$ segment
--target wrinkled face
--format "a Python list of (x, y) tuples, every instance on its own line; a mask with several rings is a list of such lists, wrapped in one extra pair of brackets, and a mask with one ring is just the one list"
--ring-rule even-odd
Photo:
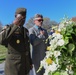
[(35, 19), (34, 20), (35, 25), (39, 26), (40, 27), (41, 27), (43, 22), (43, 18), (39, 17)]

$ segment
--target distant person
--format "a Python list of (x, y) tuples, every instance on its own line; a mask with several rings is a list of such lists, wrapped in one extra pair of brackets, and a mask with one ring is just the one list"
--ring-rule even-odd
[(29, 34), (27, 29), (24, 27), (23, 26), (25, 22), (26, 16), (26, 8), (18, 8), (15, 13), (15, 19), (12, 24), (11, 23), (8, 27), (4, 27), (3, 31), (0, 33), (0, 44), (6, 46), (8, 50), (5, 63), (5, 75), (28, 75), (29, 72), (31, 68), (32, 63), (30, 55), (30, 47), (28, 34)]
[(51, 35), (56, 31), (53, 29), (51, 29), (50, 34)]
[(40, 61), (43, 60), (44, 56), (45, 58), (45, 54), (46, 48), (47, 46), (45, 42), (48, 37), (48, 35), (47, 31), (43, 28), (42, 29), (43, 20), (43, 16), (41, 14), (37, 14), (34, 16), (34, 20), (33, 20), (35, 25), (31, 28), (29, 30), (30, 41), (32, 45), (33, 49), (32, 56), (32, 60), (35, 68), (36, 74), (37, 75), (43, 75), (44, 71), (44, 69), (43, 69), (39, 72), (37, 73), (38, 68), (39, 70), (40, 65)]

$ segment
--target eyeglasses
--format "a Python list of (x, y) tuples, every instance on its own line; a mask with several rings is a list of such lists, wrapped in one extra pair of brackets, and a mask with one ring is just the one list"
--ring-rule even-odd
[(42, 22), (44, 21), (43, 18), (39, 19), (41, 18), (37, 18), (33, 19), (39, 22), (43, 21)]
[(40, 19), (36, 21), (42, 22), (41, 21), (43, 22), (43, 19)]

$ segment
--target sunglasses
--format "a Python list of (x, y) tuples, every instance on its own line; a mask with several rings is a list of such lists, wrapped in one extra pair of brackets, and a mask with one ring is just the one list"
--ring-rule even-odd
[(40, 19), (36, 21), (42, 22), (41, 21), (43, 22), (43, 19)]

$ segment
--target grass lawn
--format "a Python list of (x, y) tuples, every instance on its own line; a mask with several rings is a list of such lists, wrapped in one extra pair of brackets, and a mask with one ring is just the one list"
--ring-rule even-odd
[(5, 60), (6, 56), (7, 48), (3, 47), (5, 46), (0, 45), (0, 63), (1, 63)]

